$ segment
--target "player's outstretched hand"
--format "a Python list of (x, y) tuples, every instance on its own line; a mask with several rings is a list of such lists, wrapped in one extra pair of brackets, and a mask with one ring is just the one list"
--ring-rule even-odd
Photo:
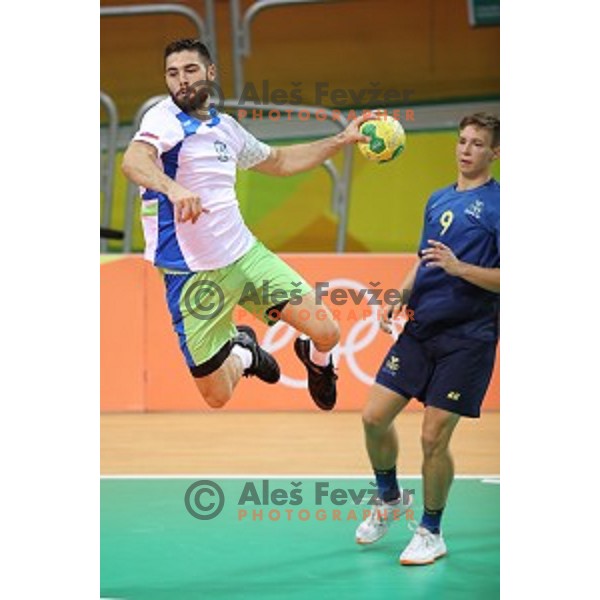
[(203, 213), (210, 212), (202, 206), (200, 198), (197, 194), (194, 194), (182, 186), (176, 184), (170, 192), (168, 196), (174, 207), (176, 221), (182, 223), (190, 220), (193, 225)]
[(359, 116), (352, 120), (343, 132), (344, 142), (348, 144), (355, 143), (370, 143), (370, 138), (362, 134), (359, 129), (362, 123), (375, 118), (379, 115), (377, 111), (373, 111)]

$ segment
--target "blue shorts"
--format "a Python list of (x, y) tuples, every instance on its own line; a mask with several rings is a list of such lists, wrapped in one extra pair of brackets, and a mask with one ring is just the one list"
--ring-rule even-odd
[(409, 399), (416, 398), (426, 406), (432, 406), (464, 416), (476, 418), (480, 416), (480, 408), (491, 378), (495, 360), (497, 343), (457, 338), (443, 334), (421, 341), (407, 333), (402, 333), (389, 351), (376, 376), (377, 383)]

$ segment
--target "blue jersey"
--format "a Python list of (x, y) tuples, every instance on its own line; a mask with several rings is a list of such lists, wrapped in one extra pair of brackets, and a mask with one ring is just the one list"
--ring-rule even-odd
[[(426, 339), (442, 332), (459, 337), (492, 342), (498, 338), (499, 320), (499, 294), (487, 291), (458, 277), (449, 275), (440, 267), (427, 267), (422, 262), (417, 271), (415, 281), (408, 305), (413, 312), (405, 330), (420, 339)], [(465, 191), (457, 191), (455, 184), (433, 193), (426, 206), (423, 234), (419, 248), (419, 256), (428, 245), (428, 239), (440, 241), (451, 249), (460, 261), (487, 268), (500, 268), (500, 184), (492, 179), (484, 185)]]

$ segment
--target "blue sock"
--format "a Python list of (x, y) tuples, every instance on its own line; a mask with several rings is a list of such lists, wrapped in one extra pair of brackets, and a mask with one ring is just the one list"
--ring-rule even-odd
[(440, 525), (443, 512), (444, 508), (437, 510), (431, 510), (425, 507), (421, 520), (420, 525), (425, 528), (429, 530), (431, 533), (438, 534), (440, 533)]
[(379, 497), (385, 502), (390, 502), (399, 498), (400, 494), (397, 479), (396, 468), (395, 466), (387, 470), (376, 470), (374, 471), (377, 484)]

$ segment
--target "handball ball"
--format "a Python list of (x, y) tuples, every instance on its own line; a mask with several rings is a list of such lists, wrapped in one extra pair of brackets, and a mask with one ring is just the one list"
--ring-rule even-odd
[(358, 143), (359, 150), (367, 159), (381, 163), (387, 162), (392, 160), (401, 154), (405, 147), (406, 139), (406, 134), (400, 122), (389, 115), (382, 115), (366, 121), (361, 124), (359, 129), (362, 134), (370, 138), (369, 143)]

